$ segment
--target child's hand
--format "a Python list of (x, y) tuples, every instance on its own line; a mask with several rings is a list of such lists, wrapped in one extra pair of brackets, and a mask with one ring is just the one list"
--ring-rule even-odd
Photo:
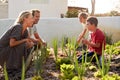
[(90, 42), (86, 39), (82, 39), (82, 43), (84, 44), (88, 44)]

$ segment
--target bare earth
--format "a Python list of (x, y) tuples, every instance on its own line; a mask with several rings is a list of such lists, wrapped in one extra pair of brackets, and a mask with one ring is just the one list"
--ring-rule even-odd
[[(56, 65), (54, 59), (54, 55), (52, 52), (47, 59), (45, 64), (44, 62), (43, 68), (42, 71), (43, 69), (41, 76), (43, 79), (44, 80), (61, 80), (59, 79), (60, 71), (61, 70), (56, 69)], [(118, 55), (113, 55), (112, 57), (111, 64), (109, 72), (109, 74), (111, 74), (115, 73), (119, 75), (120, 77), (120, 54)], [(33, 65), (31, 65), (30, 69), (27, 71), (26, 76), (26, 80), (31, 80), (31, 78), (35, 75), (34, 72), (35, 70)], [(95, 78), (93, 77), (93, 73), (95, 73), (91, 71), (87, 71), (85, 75), (85, 80), (101, 80), (97, 78)], [(3, 76), (3, 71), (0, 67), (0, 76)], [(64, 56), (61, 52), (60, 50), (59, 55), (59, 56), (64, 57)], [(3, 80), (1, 77), (0, 80)], [(19, 79), (14, 79), (17, 80), (21, 80)], [(107, 55), (104, 56), (107, 57)]]

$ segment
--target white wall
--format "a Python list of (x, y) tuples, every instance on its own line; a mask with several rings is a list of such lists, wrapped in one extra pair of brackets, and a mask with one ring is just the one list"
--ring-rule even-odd
[(119, 40), (120, 40), (120, 16), (115, 16), (117, 17), (101, 17), (97, 18), (99, 19), (99, 28), (100, 28), (105, 32), (110, 35), (112, 35), (113, 42), (115, 42)]
[(8, 18), (8, 3), (0, 3), (0, 19), (7, 18)]
[[(76, 18), (54, 18), (44, 19), (42, 18), (39, 22), (37, 26), (38, 32), (42, 38), (50, 44), (51, 44), (51, 42), (53, 39), (54, 38), (58, 37), (56, 38), (60, 39), (64, 36), (70, 37), (74, 37), (77, 38), (79, 34), (82, 30), (82, 25), (80, 24), (78, 19)], [(98, 18), (99, 22), (99, 28), (106, 32), (107, 33), (114, 35), (112, 36), (114, 41), (116, 41), (120, 40), (120, 17), (100, 17)], [(12, 20), (10, 19), (7, 20), (3, 19), (5, 20), (0, 20), (0, 37), (14, 22), (13, 18)]]
[(42, 4), (37, 3), (39, 4), (37, 4), (33, 3), (33, 4), (28, 1), (30, 0), (9, 0), (8, 9), (9, 7), (8, 12), (8, 18), (16, 18), (21, 11), (32, 9), (39, 9), (41, 12), (41, 17), (48, 17), (46, 18), (51, 17), (55, 17), (59, 18), (61, 13), (65, 14), (67, 10), (67, 0), (48, 0), (48, 3)]

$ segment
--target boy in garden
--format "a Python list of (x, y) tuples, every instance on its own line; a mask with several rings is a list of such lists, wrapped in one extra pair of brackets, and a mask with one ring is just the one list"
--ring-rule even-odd
[[(86, 26), (86, 22), (88, 15), (86, 12), (82, 12), (78, 14), (78, 16), (79, 20), (82, 25), (83, 29), (81, 33), (80, 32), (79, 36), (77, 40), (77, 44), (80, 44), (82, 38), (86, 38), (86, 35), (88, 38), (88, 31)], [(83, 43), (83, 45), (80, 45), (77, 47), (77, 51), (81, 51), (79, 50), (84, 49), (85, 51), (86, 47)]]
[(88, 14), (84, 12), (80, 13), (78, 15), (79, 20), (83, 27), (83, 29), (82, 34), (81, 32), (77, 40), (78, 44), (79, 44), (81, 40), (85, 35), (87, 31), (87, 28), (85, 24), (86, 24), (86, 19), (87, 21)]
[[(91, 40), (88, 41), (87, 39), (82, 39), (82, 43), (87, 45), (88, 47), (87, 57), (93, 56), (96, 52), (96, 54), (97, 56), (99, 61), (100, 61), (102, 53), (102, 49), (106, 48), (105, 47), (105, 36), (103, 32), (99, 29), (97, 27), (98, 22), (97, 18), (93, 17), (89, 17), (87, 20), (87, 21), (86, 25), (88, 30), (91, 31), (90, 37), (91, 35)], [(86, 57), (85, 56), (86, 53), (84, 53), (84, 54), (79, 56), (78, 59), (79, 62), (83, 61), (82, 60), (82, 56)], [(101, 61), (100, 64), (101, 66)], [(103, 47), (105, 48), (102, 48)]]

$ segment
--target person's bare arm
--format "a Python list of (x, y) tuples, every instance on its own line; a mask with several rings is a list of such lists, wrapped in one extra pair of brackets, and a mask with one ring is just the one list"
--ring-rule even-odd
[(82, 34), (81, 32), (78, 38), (77, 41), (78, 45), (85, 34), (87, 30), (86, 27), (82, 32)]
[(83, 43), (92, 47), (96, 47), (99, 48), (100, 47), (100, 43), (93, 43), (85, 39), (82, 40)]
[(17, 41), (15, 38), (11, 38), (10, 41), (10, 47), (14, 47), (23, 43), (26, 42), (26, 47), (29, 48), (30, 48), (35, 44), (29, 39), (28, 38)]
[(43, 42), (38, 33), (34, 33), (35, 38), (38, 39), (42, 44)]
[(11, 38), (10, 41), (10, 47), (13, 47), (23, 43), (27, 41), (27, 39), (23, 39), (18, 41), (14, 38)]
[(42, 41), (42, 40), (39, 35), (38, 33), (34, 33), (35, 38), (42, 44), (46, 46), (47, 45), (46, 42)]

